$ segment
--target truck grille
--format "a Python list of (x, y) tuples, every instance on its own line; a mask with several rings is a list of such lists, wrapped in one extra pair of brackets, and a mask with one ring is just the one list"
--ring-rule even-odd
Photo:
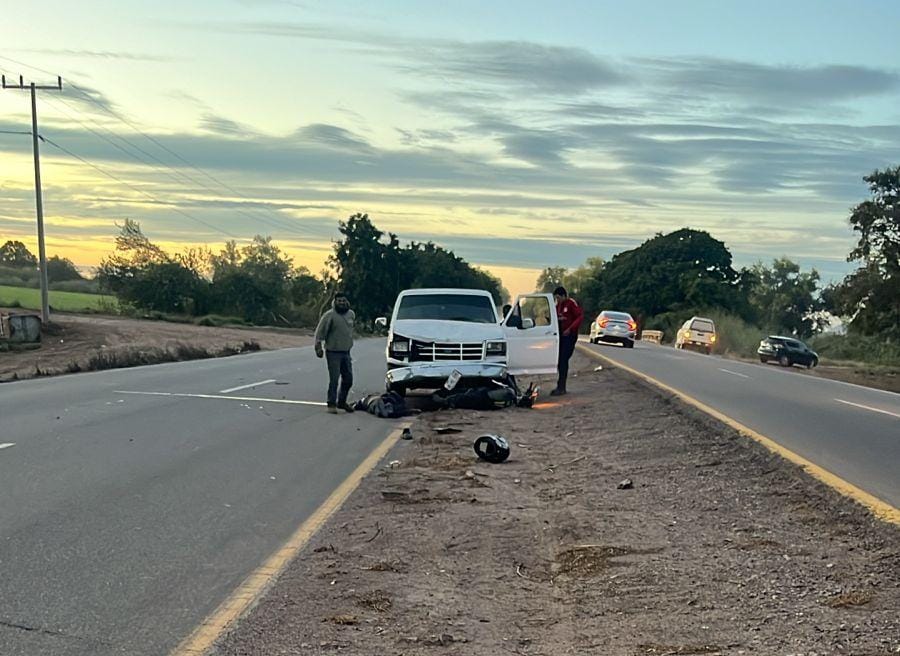
[(484, 347), (482, 343), (438, 343), (413, 340), (411, 345), (410, 362), (466, 361), (481, 361), (484, 357)]

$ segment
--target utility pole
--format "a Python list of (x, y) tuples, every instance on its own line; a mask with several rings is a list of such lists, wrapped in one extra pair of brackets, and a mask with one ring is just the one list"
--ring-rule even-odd
[(4, 74), (2, 80), (2, 89), (30, 90), (31, 98), (33, 150), (35, 177), (35, 188), (40, 276), (42, 311), (42, 321), (45, 325), (50, 321), (47, 264), (44, 229), (40, 166), (39, 139), (37, 113), (36, 90), (62, 90), (62, 78), (58, 76), (56, 86), (37, 85), (33, 82), (26, 85), (22, 76), (19, 76), (18, 84), (8, 84)]

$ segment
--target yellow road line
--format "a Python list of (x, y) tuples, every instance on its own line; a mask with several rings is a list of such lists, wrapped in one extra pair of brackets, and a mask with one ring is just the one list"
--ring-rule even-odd
[(900, 510), (893, 506), (817, 465), (766, 436), (740, 423), (719, 411), (688, 395), (650, 376), (601, 354), (580, 343), (577, 347), (590, 357), (601, 360), (630, 373), (676, 396), (685, 402), (731, 427), (740, 433), (758, 442), (771, 451), (799, 466), (813, 477), (866, 507), (879, 519), (895, 525), (900, 525)]
[(404, 426), (394, 431), (371, 452), (366, 458), (299, 527), (284, 545), (248, 576), (236, 590), (184, 640), (171, 652), (171, 656), (200, 656), (207, 653), (219, 638), (240, 618), (247, 612), (285, 569), (323, 525), (343, 504), (364, 478), (388, 452), (400, 437)]

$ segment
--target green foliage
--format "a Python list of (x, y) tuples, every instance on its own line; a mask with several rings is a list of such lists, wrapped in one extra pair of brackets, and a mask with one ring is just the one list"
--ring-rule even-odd
[(40, 282), (39, 273), (37, 268), (29, 268), (15, 267), (7, 265), (0, 265), (0, 284), (10, 286), (39, 288)]
[(878, 169), (864, 179), (869, 185), (871, 197), (854, 208), (849, 219), (852, 228), (858, 235), (858, 243), (848, 256), (848, 261), (861, 261), (861, 267), (846, 277), (842, 282), (827, 289), (823, 295), (826, 307), (836, 315), (849, 319), (849, 331), (862, 335), (878, 335), (885, 339), (896, 343), (900, 338), (900, 166), (882, 171)]
[(535, 291), (542, 293), (552, 293), (555, 288), (559, 286), (565, 286), (566, 278), (568, 271), (565, 267), (557, 266), (552, 266), (544, 269), (539, 276), (536, 282), (536, 287)]
[(811, 348), (816, 351), (822, 360), (862, 362), (890, 366), (900, 366), (900, 344), (887, 342), (877, 336), (822, 334), (813, 338), (808, 342)]
[(238, 249), (234, 242), (229, 242), (220, 255), (212, 257), (213, 276), (212, 281), (212, 307), (219, 312), (243, 317), (254, 323), (271, 323), (286, 322), (285, 314), (289, 313), (290, 303), (289, 292), (293, 275), (291, 259), (282, 253), (269, 237), (256, 236), (253, 241), (242, 249)]
[(36, 256), (29, 251), (25, 244), (19, 241), (9, 240), (0, 247), (0, 266), (6, 266), (16, 268), (36, 268), (38, 263)]
[(100, 294), (99, 283), (96, 279), (82, 279), (80, 280), (70, 280), (59, 282), (52, 282), (48, 285), (50, 290), (84, 293), (93, 294)]
[(73, 262), (67, 258), (62, 258), (58, 256), (52, 256), (47, 261), (47, 273), (49, 282), (53, 283), (56, 282), (77, 281), (84, 280), (84, 278), (75, 266)]
[(338, 227), (344, 238), (334, 246), (334, 252), (329, 261), (336, 273), (336, 279), (331, 282), (331, 287), (347, 293), (359, 318), (365, 323), (389, 314), (399, 291), (410, 288), (435, 287), (451, 287), (489, 290), (499, 305), (510, 296), (496, 277), (471, 265), (450, 251), (431, 243), (412, 243), (402, 248), (396, 235), (379, 230), (365, 214), (355, 214)]
[(600, 277), (606, 263), (602, 257), (589, 257), (583, 265), (571, 271), (563, 267), (548, 267), (541, 272), (536, 283), (536, 291), (543, 293), (552, 293), (556, 287), (563, 286), (571, 297), (583, 301), (584, 295), (590, 295)]
[(378, 316), (387, 315), (397, 295), (403, 288), (403, 271), (401, 267), (400, 245), (397, 236), (377, 229), (366, 214), (355, 214), (339, 224), (339, 230), (343, 238), (334, 245), (334, 252), (329, 261), (336, 273), (336, 279), (331, 286), (347, 294), (358, 317), (364, 322), (371, 321)]
[(770, 334), (784, 332), (782, 331), (769, 331), (758, 327), (733, 314), (717, 311), (712, 311), (703, 315), (712, 319), (716, 325), (717, 341), (713, 352), (739, 357), (752, 358), (757, 358), (757, 349), (761, 340)]
[[(249, 245), (242, 247), (229, 241), (218, 255), (205, 248), (195, 248), (172, 256), (154, 244), (143, 234), (137, 222), (126, 220), (116, 240), (116, 252), (102, 261), (98, 271), (98, 279), (102, 288), (114, 292), (120, 300), (134, 311), (146, 317), (190, 321), (190, 317), (238, 317), (237, 321), (265, 324), (300, 322), (307, 326), (317, 319), (317, 305), (322, 298), (323, 284), (304, 268), (294, 269), (291, 260), (268, 237), (256, 236)], [(208, 318), (212, 326), (219, 320)]]
[(583, 306), (591, 312), (603, 309), (612, 309), (630, 312), (643, 325), (646, 318), (672, 313), (691, 315), (698, 308), (718, 308), (744, 315), (749, 314), (745, 293), (750, 281), (746, 272), (739, 273), (733, 269), (731, 255), (723, 243), (712, 238), (708, 233), (689, 229), (683, 229), (666, 235), (659, 234), (637, 248), (617, 254), (596, 273), (585, 281), (581, 294)]
[(827, 322), (822, 314), (823, 304), (817, 297), (819, 274), (814, 268), (808, 273), (801, 273), (799, 265), (785, 258), (774, 259), (771, 269), (760, 262), (750, 268), (753, 278), (749, 292), (749, 301), (754, 310), (757, 322), (761, 326), (770, 328), (782, 334), (789, 334), (801, 338), (807, 338), (820, 331)]

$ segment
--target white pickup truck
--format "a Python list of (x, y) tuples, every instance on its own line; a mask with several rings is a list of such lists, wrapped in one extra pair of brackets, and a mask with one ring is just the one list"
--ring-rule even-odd
[(377, 325), (388, 327), (386, 387), (404, 395), (409, 389), (439, 389), (456, 370), (466, 384), (505, 379), (510, 376), (536, 374), (555, 374), (557, 369), (559, 333), (558, 322), (552, 294), (535, 294), (519, 296), (506, 317), (500, 317), (491, 295), (486, 290), (452, 289), (420, 289), (403, 291), (397, 298), (390, 323), (384, 318), (376, 320)]

